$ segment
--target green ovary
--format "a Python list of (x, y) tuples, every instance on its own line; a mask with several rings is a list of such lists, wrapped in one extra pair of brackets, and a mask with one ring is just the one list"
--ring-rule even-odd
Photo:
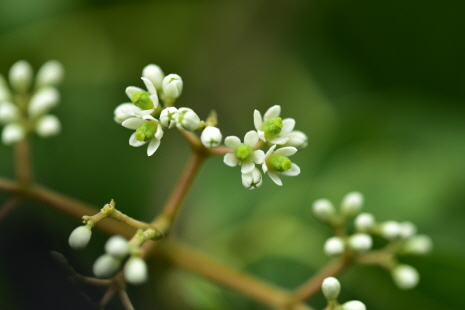
[(157, 123), (147, 122), (137, 129), (135, 135), (136, 140), (140, 141), (144, 141), (147, 142), (151, 140), (155, 134), (157, 130), (157, 126), (159, 125), (155, 124)]
[(243, 144), (242, 144), (237, 147), (235, 152), (235, 156), (239, 161), (244, 162), (250, 160), (253, 155), (253, 153), (252, 149), (249, 145)]
[(274, 137), (280, 133), (283, 127), (282, 119), (280, 117), (276, 117), (270, 119), (265, 122), (263, 126), (263, 130), (265, 134), (266, 137), (270, 138)]
[(150, 94), (144, 91), (135, 91), (131, 96), (131, 101), (138, 107), (143, 110), (148, 110), (153, 108), (155, 106), (150, 98)]
[(267, 165), (271, 170), (279, 172), (283, 172), (291, 168), (292, 167), (292, 163), (288, 157), (280, 155), (271, 155), (267, 160)]

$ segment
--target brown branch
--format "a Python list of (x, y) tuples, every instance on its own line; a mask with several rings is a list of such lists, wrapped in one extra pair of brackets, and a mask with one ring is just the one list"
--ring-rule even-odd
[(13, 210), (17, 207), (22, 200), (22, 198), (17, 196), (12, 196), (14, 197), (10, 197), (0, 208), (0, 221), (1, 221)]
[(19, 181), (21, 185), (26, 187), (32, 184), (33, 180), (32, 165), (31, 166), (29, 143), (28, 137), (24, 138), (15, 145), (15, 153), (16, 173), (16, 177), (18, 181)]

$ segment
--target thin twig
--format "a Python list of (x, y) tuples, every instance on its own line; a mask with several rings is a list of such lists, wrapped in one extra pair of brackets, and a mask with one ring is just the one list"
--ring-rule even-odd
[(135, 309), (132, 304), (130, 299), (126, 291), (127, 290), (122, 289), (120, 290), (119, 291), (119, 297), (121, 301), (122, 304), (126, 310), (133, 310)]
[(117, 288), (114, 286), (110, 286), (106, 291), (99, 304), (100, 307), (103, 308), (108, 304), (113, 297), (117, 291)]
[(32, 166), (30, 158), (29, 141), (26, 136), (24, 139), (18, 142), (15, 146), (15, 152), (16, 172), (16, 176), (21, 185), (25, 187), (32, 185), (33, 179)]
[(1, 221), (13, 210), (17, 207), (22, 200), (22, 198), (17, 196), (12, 196), (14, 197), (10, 197), (0, 208), (0, 221)]

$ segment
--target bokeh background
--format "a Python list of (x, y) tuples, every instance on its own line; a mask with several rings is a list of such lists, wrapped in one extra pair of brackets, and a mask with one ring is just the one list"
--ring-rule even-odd
[[(284, 179), (284, 187), (277, 187), (267, 176), (261, 189), (247, 192), (241, 184), (239, 170), (225, 166), (220, 158), (211, 158), (202, 169), (182, 209), (174, 236), (225, 264), (292, 290), (328, 261), (321, 249), (330, 232), (311, 217), (310, 206), (314, 200), (325, 197), (338, 204), (345, 193), (355, 190), (365, 193), (365, 209), (381, 220), (411, 221), (434, 240), (434, 252), (426, 258), (406, 258), (401, 260), (418, 268), (422, 280), (415, 290), (399, 291), (386, 271), (373, 267), (356, 267), (341, 274), (342, 300), (359, 299), (371, 310), (414, 309), (464, 309), (463, 293), (465, 270), (465, 163), (465, 43), (465, 1), (342, 1), (208, 1), (0, 0), (0, 72), (6, 76), (11, 65), (21, 58), (29, 61), (36, 70), (48, 59), (58, 59), (67, 69), (60, 106), (54, 111), (63, 123), (63, 133), (53, 139), (33, 139), (34, 167), (37, 181), (55, 190), (99, 207), (114, 198), (120, 210), (141, 220), (150, 221), (160, 209), (184, 165), (190, 149), (174, 130), (166, 133), (158, 152), (148, 159), (145, 148), (132, 148), (127, 144), (131, 132), (113, 122), (113, 109), (127, 99), (124, 92), (126, 85), (142, 86), (141, 71), (146, 64), (157, 63), (166, 72), (182, 75), (185, 90), (176, 105), (192, 107), (202, 118), (215, 108), (223, 134), (241, 136), (253, 128), (252, 113), (280, 103), (283, 116), (296, 118), (297, 128), (308, 134), (309, 146), (291, 158), (303, 169), (300, 176)], [(80, 222), (41, 205), (26, 201), (0, 223), (0, 309), (93, 309), (90, 301), (98, 301), (103, 291), (71, 283), (48, 254), (51, 250), (63, 253), (77, 271), (90, 276), (93, 262), (102, 252), (107, 235), (96, 231), (87, 250), (78, 252), (70, 250), (67, 241), (70, 232)], [(155, 259), (151, 265), (151, 284), (129, 289), (136, 309), (267, 309), (241, 295)], [(12, 148), (0, 145), (0, 176), (14, 177)], [(310, 303), (320, 310), (326, 305), (320, 295)], [(107, 309), (122, 309), (116, 300)], [(1, 192), (2, 202), (9, 196)]]

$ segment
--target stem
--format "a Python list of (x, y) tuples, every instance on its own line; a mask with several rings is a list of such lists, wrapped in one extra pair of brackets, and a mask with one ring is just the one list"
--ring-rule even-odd
[(0, 207), (0, 221), (4, 219), (15, 207), (17, 207), (22, 200), (22, 198), (17, 196), (14, 196), (10, 198)]
[(126, 310), (134, 310), (135, 308), (133, 306), (127, 293), (125, 290), (120, 290), (119, 293), (119, 295), (121, 302)]
[(28, 137), (25, 137), (24, 139), (18, 142), (15, 146), (16, 178), (22, 186), (27, 187), (31, 185), (33, 181), (31, 160), (30, 159), (30, 149), (29, 144)]

